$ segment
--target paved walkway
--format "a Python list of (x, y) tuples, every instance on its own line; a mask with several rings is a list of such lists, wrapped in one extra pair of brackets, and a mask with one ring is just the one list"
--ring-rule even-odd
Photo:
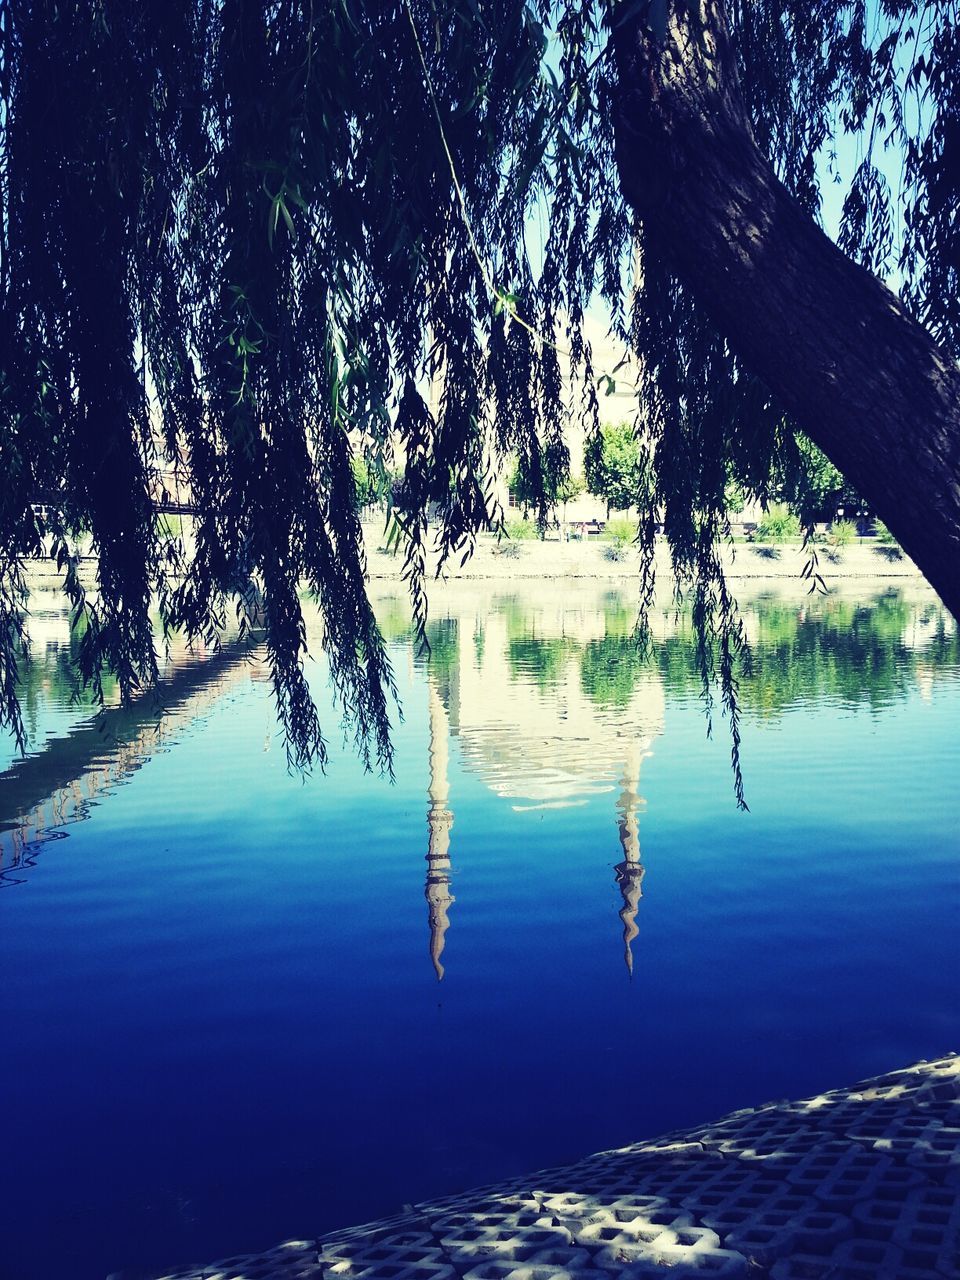
[(714, 1124), (589, 1157), (577, 1163), (416, 1206), (402, 1216), (332, 1233), (317, 1241), (289, 1242), (269, 1251), (165, 1274), (164, 1280), (492, 1280), (643, 1280), (647, 1277), (744, 1277), (780, 1280), (956, 1280), (960, 1275), (960, 1055), (917, 1065), (799, 1102), (782, 1102), (737, 1112)]

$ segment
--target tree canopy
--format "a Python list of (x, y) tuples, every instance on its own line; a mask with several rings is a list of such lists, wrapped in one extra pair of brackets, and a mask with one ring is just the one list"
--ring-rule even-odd
[[(565, 426), (571, 413), (596, 437), (599, 380), (636, 376), (635, 433), (644, 455), (636, 495), (649, 591), (655, 518), (663, 520), (677, 573), (691, 590), (705, 680), (717, 660), (731, 698), (739, 624), (718, 560), (728, 482), (763, 498), (775, 474), (805, 471), (794, 415), (926, 568), (914, 502), (903, 516), (869, 494), (868, 454), (811, 417), (793, 383), (724, 301), (741, 287), (727, 249), (745, 263), (771, 221), (743, 216), (743, 245), (706, 200), (697, 226), (726, 238), (720, 250), (702, 246), (680, 215), (710, 170), (693, 157), (691, 121), (723, 120), (763, 162), (796, 221), (797, 261), (767, 262), (766, 273), (804, 272), (805, 231), (838, 205), (838, 256), (896, 280), (913, 364), (940, 360), (936, 394), (950, 401), (960, 340), (958, 178), (960, 174), (960, 26), (955, 2), (910, 0), (554, 2), (550, 0), (180, 0), (138, 6), (125, 0), (0, 0), (0, 685), (3, 718), (18, 731), (26, 558), (52, 553), (73, 609), (78, 672), (96, 688), (109, 671), (126, 699), (155, 680), (154, 600), (165, 628), (213, 639), (235, 608), (242, 627), (263, 624), (280, 718), (297, 764), (324, 760), (323, 732), (305, 680), (302, 583), (318, 603), (336, 693), (366, 759), (389, 763), (390, 664), (366, 594), (355, 461), (377, 476), (403, 463), (392, 513), (421, 630), (432, 512), (441, 562), (502, 521), (493, 480), (510, 453), (542, 506), (566, 469)], [(637, 373), (596, 368), (584, 320), (601, 308)], [(86, 591), (71, 548), (77, 533), (89, 534), (97, 557), (97, 590)], [(937, 422), (936, 486), (960, 456), (960, 442)], [(157, 513), (170, 497), (196, 512), (190, 541)], [(780, 316), (770, 343), (816, 328), (799, 298), (795, 315)], [(736, 172), (742, 154), (733, 144), (709, 159)], [(838, 402), (867, 404), (839, 373)], [(909, 315), (940, 345), (931, 358)]]
[(642, 480), (640, 451), (631, 422), (603, 423), (588, 442), (585, 452), (585, 474), (589, 490), (594, 495), (606, 501), (608, 509), (626, 510), (633, 505), (641, 491)]

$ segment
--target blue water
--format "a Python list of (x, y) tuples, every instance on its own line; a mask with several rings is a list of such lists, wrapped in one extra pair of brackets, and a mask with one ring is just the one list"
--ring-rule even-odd
[(0, 777), (0, 805), (53, 792), (28, 812), (1, 812), (0, 1053), (0, 1278), (102, 1277), (111, 1270), (210, 1259), (386, 1214), (405, 1204), (718, 1116), (736, 1106), (800, 1095), (960, 1046), (956, 974), (960, 965), (960, 655), (953, 625), (932, 598), (754, 600), (745, 606), (754, 664), (741, 689), (748, 814), (735, 809), (725, 722), (707, 739), (686, 619), (658, 609), (654, 660), (641, 665), (629, 645), (630, 597), (544, 585), (524, 593), (452, 590), (434, 604), (433, 661), (418, 659), (397, 598), (381, 603), (406, 718), (395, 727), (396, 783), (363, 773), (329, 712), (331, 755), (327, 777), (290, 777), (260, 668), (236, 662), (200, 691), (182, 690), (162, 738), (148, 723), (90, 743), (62, 677), (66, 629), (48, 616), (28, 705), (36, 755)]

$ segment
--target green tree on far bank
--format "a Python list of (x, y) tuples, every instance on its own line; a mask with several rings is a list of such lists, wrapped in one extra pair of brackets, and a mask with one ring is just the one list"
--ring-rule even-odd
[(834, 521), (841, 506), (846, 515), (861, 512), (865, 505), (861, 496), (824, 454), (807, 436), (797, 432), (793, 447), (782, 451), (778, 465), (777, 498), (788, 506), (802, 524)]
[(617, 424), (603, 424), (600, 429), (588, 442), (585, 450), (584, 463), (587, 490), (606, 503), (608, 516), (611, 509), (625, 510), (637, 504), (642, 476), (639, 444), (629, 423), (622, 422)]
[(586, 481), (582, 476), (569, 475), (557, 486), (556, 495), (556, 503), (562, 507), (564, 521), (566, 517), (566, 508), (568, 503), (574, 500), (586, 491)]
[(358, 508), (362, 510), (385, 502), (390, 496), (397, 479), (395, 474), (383, 465), (355, 456), (351, 462), (351, 469)]
[(570, 474), (566, 468), (541, 477), (539, 483), (531, 479), (515, 459), (508, 480), (508, 491), (515, 504), (525, 512), (538, 507), (542, 498), (545, 503), (544, 515), (560, 506), (566, 518), (566, 505), (585, 491), (586, 485), (582, 477)]

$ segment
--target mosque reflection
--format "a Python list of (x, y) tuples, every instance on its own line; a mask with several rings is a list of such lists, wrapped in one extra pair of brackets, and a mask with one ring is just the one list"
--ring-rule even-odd
[[(452, 904), (450, 834), (453, 823), (449, 777), (450, 741), (455, 740), (459, 762), (518, 814), (599, 804), (608, 796), (620, 846), (616, 855), (611, 822), (611, 868), (620, 896), (623, 960), (632, 977), (645, 872), (640, 842), (641, 767), (664, 728), (666, 701), (701, 697), (701, 685), (690, 618), (672, 605), (655, 612), (651, 620), (655, 643), (651, 654), (641, 655), (633, 636), (634, 608), (621, 594), (560, 594), (552, 587), (515, 596), (464, 592), (461, 601), (444, 599), (444, 613), (428, 627), (429, 653), (421, 660), (429, 699), (429, 834), (426, 887), (431, 958), (438, 980), (445, 974), (440, 959), (446, 945)], [(868, 601), (757, 598), (742, 608), (752, 661), (740, 684), (741, 711), (763, 720), (777, 717), (799, 702), (827, 699), (877, 709), (914, 691), (927, 700), (939, 675), (956, 672), (960, 657), (955, 624), (931, 597), (909, 602), (893, 591)], [(413, 652), (416, 645), (397, 600), (386, 605), (386, 632)]]
[(619, 913), (623, 926), (624, 958), (629, 974), (633, 974), (633, 959), (632, 944), (639, 932), (636, 922), (639, 901), (642, 896), (642, 882), (645, 874), (640, 854), (638, 810), (645, 803), (638, 792), (640, 761), (636, 748), (629, 750), (622, 784), (623, 788), (617, 805), (620, 816), (618, 825), (623, 859), (615, 868), (618, 883), (623, 899), (623, 906)]
[[(664, 730), (667, 704), (701, 695), (690, 619), (673, 606), (653, 612), (653, 651), (642, 656), (633, 639), (634, 606), (618, 593), (562, 592), (551, 584), (525, 588), (522, 597), (480, 591), (452, 592), (435, 611), (428, 630), (429, 654), (420, 654), (401, 598), (380, 600), (381, 625), (396, 657), (405, 653), (425, 684), (428, 731), (425, 893), (430, 961), (437, 981), (444, 977), (453, 906), (451, 844), (456, 796), (451, 795), (451, 759), (519, 815), (520, 823), (551, 810), (588, 806), (609, 812), (609, 868), (619, 895), (620, 948), (628, 974), (634, 971), (645, 870), (641, 850), (641, 768)], [(960, 666), (956, 625), (930, 596), (911, 601), (889, 592), (868, 602), (756, 599), (742, 608), (752, 661), (740, 684), (741, 712), (762, 719), (776, 718), (798, 702), (832, 699), (842, 706), (882, 707), (912, 694), (929, 700), (938, 679), (956, 679)], [(122, 783), (236, 690), (266, 674), (248, 651), (226, 647), (215, 655), (178, 654), (158, 695), (127, 709), (110, 711), (98, 722), (85, 720), (0, 775), (0, 885), (17, 881), (45, 842), (86, 817)], [(65, 694), (55, 686), (70, 675), (63, 618), (45, 638), (41, 616), (35, 645), (46, 658), (33, 664), (23, 699), (28, 715)]]
[(449, 922), (448, 910), (455, 900), (450, 891), (450, 830), (453, 824), (453, 815), (447, 805), (449, 794), (448, 767), (449, 754), (447, 713), (431, 680), (428, 687), (430, 736), (429, 757), (429, 805), (427, 818), (429, 830), (428, 863), (425, 894), (428, 904), (431, 960), (438, 980), (442, 980), (445, 971), (440, 959)]
[[(609, 798), (612, 832), (619, 832), (620, 854), (611, 862), (622, 899), (621, 918), (625, 965), (631, 974), (644, 870), (640, 853), (639, 814), (644, 805), (639, 789), (640, 767), (664, 725), (665, 702), (662, 676), (655, 670), (645, 670), (598, 696), (582, 678), (581, 652), (608, 638), (609, 616), (593, 608), (526, 609), (508, 605), (476, 613), (470, 605), (433, 622), (428, 630), (429, 654), (423, 661), (429, 708), (429, 779), (427, 876), (426, 880), (431, 958), (438, 980), (445, 972), (440, 960), (450, 923), (451, 894), (449, 744), (455, 738), (461, 763), (518, 814), (582, 806)], [(635, 657), (636, 647), (626, 634), (623, 640)], [(626, 657), (613, 654), (613, 667)]]
[[(450, 789), (448, 780), (449, 728), (445, 706), (431, 683), (429, 689), (429, 800), (427, 819), (429, 831), (425, 896), (427, 900), (430, 938), (430, 956), (437, 979), (442, 980), (445, 970), (440, 958), (444, 950), (446, 934), (450, 926), (449, 908), (456, 900), (451, 891), (450, 831), (455, 817), (448, 806)], [(639, 836), (639, 811), (646, 803), (638, 791), (641, 753), (634, 743), (627, 748), (621, 792), (616, 803), (619, 836), (623, 857), (613, 870), (624, 902), (619, 914), (623, 927), (624, 959), (629, 974), (633, 973), (633, 942), (639, 932), (636, 922), (645, 871), (641, 859)], [(560, 802), (555, 800), (546, 803), (555, 808)]]

